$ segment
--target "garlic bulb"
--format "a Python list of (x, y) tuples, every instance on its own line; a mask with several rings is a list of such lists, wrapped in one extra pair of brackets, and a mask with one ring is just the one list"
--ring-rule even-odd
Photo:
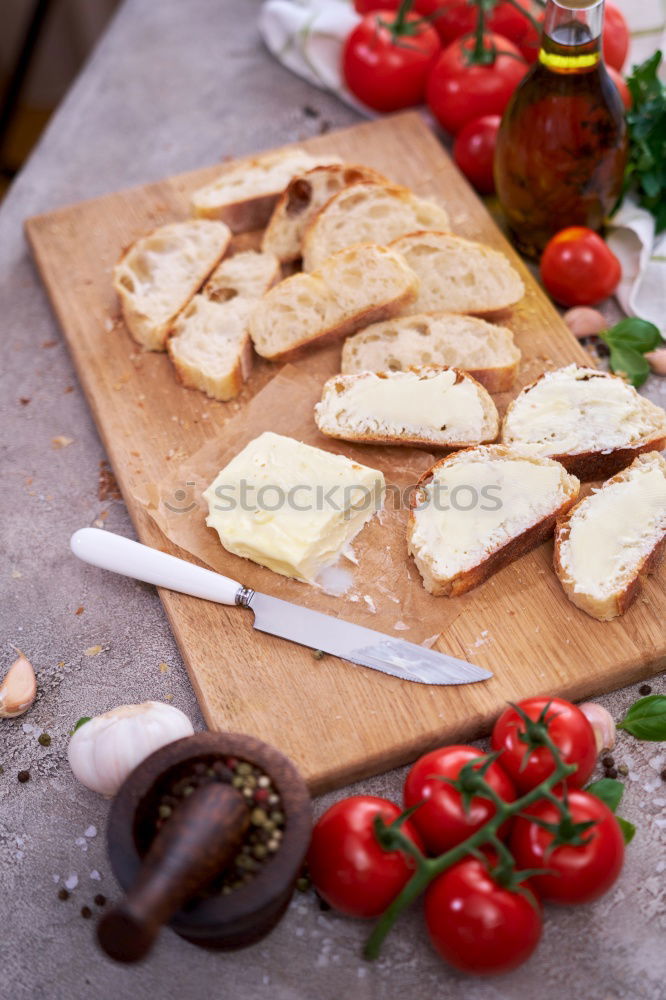
[(11, 666), (8, 672), (0, 685), (0, 718), (10, 718), (20, 716), (30, 708), (35, 699), (37, 691), (37, 684), (35, 675), (32, 665), (22, 653)]
[(68, 757), (73, 773), (85, 786), (107, 797), (113, 796), (127, 776), (135, 767), (156, 750), (173, 741), (193, 734), (192, 724), (185, 714), (175, 707), (159, 702), (149, 701), (142, 704), (121, 706), (87, 721), (74, 732), (69, 742)]
[(577, 339), (583, 339), (587, 337), (600, 334), (608, 328), (608, 323), (602, 313), (595, 309), (588, 307), (576, 307), (567, 311), (563, 316), (564, 321)]
[(662, 347), (650, 352), (648, 352), (644, 355), (650, 366), (652, 373), (660, 375), (666, 375), (666, 348)]
[(596, 703), (583, 703), (578, 706), (592, 726), (594, 732), (598, 754), (603, 750), (609, 750), (614, 747), (616, 738), (616, 728), (614, 720), (608, 711), (602, 706)]

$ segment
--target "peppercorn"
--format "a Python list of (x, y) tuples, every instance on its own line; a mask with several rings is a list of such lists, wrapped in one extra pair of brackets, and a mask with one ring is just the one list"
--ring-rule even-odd
[(648, 684), (644, 684), (639, 687), (639, 692), (642, 696), (646, 696), (652, 693), (652, 687)]
[(625, 776), (625, 777), (629, 774), (629, 769), (627, 765), (625, 764), (620, 764), (617, 769), (620, 775)]
[(317, 660), (322, 660), (325, 655), (324, 651), (320, 650), (321, 649), (317, 649), (313, 651), (313, 658)]
[(613, 767), (615, 764), (615, 759), (609, 755), (603, 758), (602, 763), (605, 768)]
[(80, 913), (84, 919), (89, 919), (92, 915), (92, 910), (86, 905), (82, 906)]
[(666, 781), (666, 768), (664, 768), (661, 772), (660, 776), (663, 781)]
[(307, 892), (311, 886), (311, 882), (308, 876), (302, 876), (297, 879), (296, 884), (296, 889), (301, 892)]
[(30, 780), (30, 772), (27, 770), (22, 770), (18, 772), (17, 778), (20, 783), (25, 783)]
[(94, 902), (97, 906), (102, 907), (106, 904), (107, 901), (105, 895), (101, 894), (96, 894), (94, 898)]
[(63, 901), (69, 900), (70, 895), (69, 891), (65, 888), (61, 888), (58, 892), (58, 898)]
[(51, 738), (49, 734), (44, 731), (38, 738), (38, 742), (41, 746), (45, 747), (49, 747), (51, 744)]
[(618, 771), (615, 767), (611, 767), (606, 770), (606, 777), (613, 779), (616, 779), (618, 776)]

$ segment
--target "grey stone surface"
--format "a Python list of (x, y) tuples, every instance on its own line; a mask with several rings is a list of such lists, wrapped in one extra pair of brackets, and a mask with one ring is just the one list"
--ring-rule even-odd
[[(276, 931), (262, 943), (240, 954), (203, 953), (166, 931), (150, 959), (138, 968), (122, 968), (105, 959), (95, 948), (92, 924), (79, 913), (98, 891), (113, 899), (119, 895), (105, 856), (104, 833), (108, 804), (75, 782), (66, 763), (67, 733), (75, 719), (124, 703), (172, 697), (200, 729), (202, 720), (155, 591), (79, 564), (67, 553), (70, 532), (105, 515), (107, 528), (131, 535), (132, 527), (122, 503), (97, 500), (97, 477), (104, 452), (24, 242), (20, 226), (26, 216), (86, 197), (315, 133), (324, 120), (334, 127), (353, 122), (354, 114), (335, 100), (306, 86), (274, 63), (262, 49), (255, 28), (256, 0), (127, 1), (12, 189), (0, 212), (0, 297), (3, 325), (0, 405), (1, 453), (0, 672), (4, 672), (20, 646), (37, 668), (39, 700), (25, 717), (0, 723), (0, 994), (14, 1000), (127, 997), (202, 998), (322, 1000), (443, 996), (458, 1000), (504, 1000), (525, 995), (550, 1000), (573, 994), (587, 1000), (658, 1000), (665, 995), (664, 812), (666, 789), (658, 775), (666, 763), (663, 747), (622, 738), (615, 756), (630, 767), (622, 812), (640, 827), (620, 882), (597, 906), (547, 912), (544, 939), (534, 959), (510, 977), (476, 982), (446, 970), (428, 947), (417, 911), (394, 931), (382, 960), (370, 967), (358, 957), (367, 926), (320, 911), (312, 897), (299, 896)], [(402, 771), (364, 782), (357, 789), (399, 798)], [(638, 695), (635, 687), (601, 699), (617, 717)], [(68, 902), (57, 900), (57, 890), (73, 875), (79, 880)], [(71, 445), (54, 451), (50, 440), (57, 434), (73, 438)], [(650, 392), (664, 403), (663, 383), (653, 380)], [(49, 749), (36, 742), (42, 730), (53, 737)], [(19, 785), (16, 775), (29, 767), (31, 781)], [(105, 647), (96, 657), (83, 654), (95, 644)], [(303, 113), (306, 104), (318, 110), (318, 118)], [(341, 794), (318, 801), (318, 811)], [(93, 825), (97, 835), (82, 836)], [(664, 691), (663, 677), (653, 687)]]

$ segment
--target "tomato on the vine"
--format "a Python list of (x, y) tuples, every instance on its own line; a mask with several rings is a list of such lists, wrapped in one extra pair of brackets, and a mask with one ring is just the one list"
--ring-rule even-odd
[(431, 942), (444, 959), (461, 971), (479, 974), (499, 974), (515, 968), (527, 960), (536, 948), (541, 935), (542, 921), (539, 903), (530, 889), (529, 882), (523, 882), (520, 893), (503, 887), (491, 875), (485, 862), (471, 856), (455, 865), (431, 882), (425, 898), (425, 919)]
[(557, 824), (561, 821), (559, 811), (554, 802), (542, 800), (525, 811), (537, 822), (523, 815), (516, 819), (510, 841), (511, 849), (519, 868), (549, 869), (551, 873), (535, 875), (531, 879), (536, 890), (543, 899), (563, 904), (587, 903), (596, 899), (606, 892), (618, 878), (624, 860), (624, 839), (619, 824), (610, 809), (597, 797), (584, 791), (574, 790), (568, 792), (567, 802), (573, 824), (595, 822), (592, 826), (580, 832), (580, 844), (559, 844), (555, 835), (540, 823)]
[(469, 58), (475, 43), (473, 38), (458, 39), (442, 52), (432, 68), (427, 85), (427, 101), (433, 113), (444, 129), (455, 134), (468, 122), (483, 115), (502, 114), (515, 89), (527, 70), (527, 64), (516, 47), (501, 35), (484, 35), (484, 48), (488, 50), (496, 49), (494, 61), (487, 64), (469, 63)]
[(492, 194), (495, 189), (493, 167), (495, 147), (501, 120), (500, 115), (486, 115), (466, 123), (458, 133), (454, 142), (453, 153), (455, 162), (476, 190), (482, 194)]
[[(410, 818), (431, 854), (440, 854), (471, 836), (495, 814), (495, 807), (489, 800), (477, 796), (473, 797), (466, 810), (460, 792), (445, 779), (458, 779), (463, 766), (478, 759), (475, 771), (482, 766), (488, 756), (472, 746), (454, 745), (431, 751), (418, 759), (407, 775), (404, 788), (404, 800), (406, 809), (423, 802)], [(494, 791), (507, 803), (516, 798), (514, 786), (498, 763), (493, 762), (485, 773), (485, 779)], [(508, 827), (501, 830), (500, 835), (508, 834)]]
[(358, 25), (349, 33), (343, 48), (342, 65), (345, 82), (353, 94), (369, 107), (382, 113), (421, 104), (424, 100), (428, 77), (441, 48), (438, 34), (431, 25), (423, 21), (418, 13), (409, 12), (403, 21), (395, 11), (384, 9), (366, 14)]
[(630, 35), (627, 23), (621, 11), (610, 3), (605, 4), (603, 39), (603, 52), (606, 63), (615, 69), (621, 71), (627, 56), (630, 40)]
[[(376, 837), (374, 823), (376, 817), (380, 815), (387, 825), (395, 821), (401, 814), (399, 807), (389, 800), (372, 796), (352, 796), (334, 804), (320, 818), (314, 828), (307, 860), (312, 882), (319, 894), (334, 908), (350, 916), (371, 918), (380, 915), (398, 894), (413, 874), (413, 864), (399, 851), (384, 851)], [(419, 835), (408, 820), (402, 823), (401, 830), (421, 848), (422, 844)]]
[[(568, 786), (578, 788), (585, 784), (592, 772), (596, 761), (597, 753), (594, 731), (586, 716), (574, 705), (560, 698), (533, 697), (519, 701), (518, 706), (532, 721), (537, 721), (548, 706), (545, 723), (549, 737), (557, 748), (564, 763), (568, 765), (576, 765), (577, 769), (567, 780)], [(499, 762), (521, 792), (527, 792), (550, 776), (556, 767), (553, 756), (547, 747), (541, 746), (530, 751), (523, 738), (526, 730), (526, 724), (514, 707), (508, 707), (499, 717), (493, 729), (491, 741), (493, 750), (502, 751)]]
[(615, 290), (621, 278), (621, 266), (619, 261), (601, 237), (591, 229), (580, 226), (573, 226), (560, 231), (548, 242), (542, 255), (540, 269), (543, 282), (550, 295), (560, 304), (566, 306), (594, 305), (611, 295)]

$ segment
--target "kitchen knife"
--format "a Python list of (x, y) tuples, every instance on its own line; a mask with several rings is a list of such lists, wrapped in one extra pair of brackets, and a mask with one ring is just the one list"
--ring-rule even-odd
[(70, 544), (72, 552), (80, 559), (98, 567), (171, 590), (223, 604), (241, 606), (254, 611), (254, 628), (386, 673), (405, 680), (438, 685), (470, 683), (490, 678), (493, 673), (470, 663), (376, 631), (254, 591), (226, 577), (122, 536), (101, 529), (83, 528), (73, 533)]

